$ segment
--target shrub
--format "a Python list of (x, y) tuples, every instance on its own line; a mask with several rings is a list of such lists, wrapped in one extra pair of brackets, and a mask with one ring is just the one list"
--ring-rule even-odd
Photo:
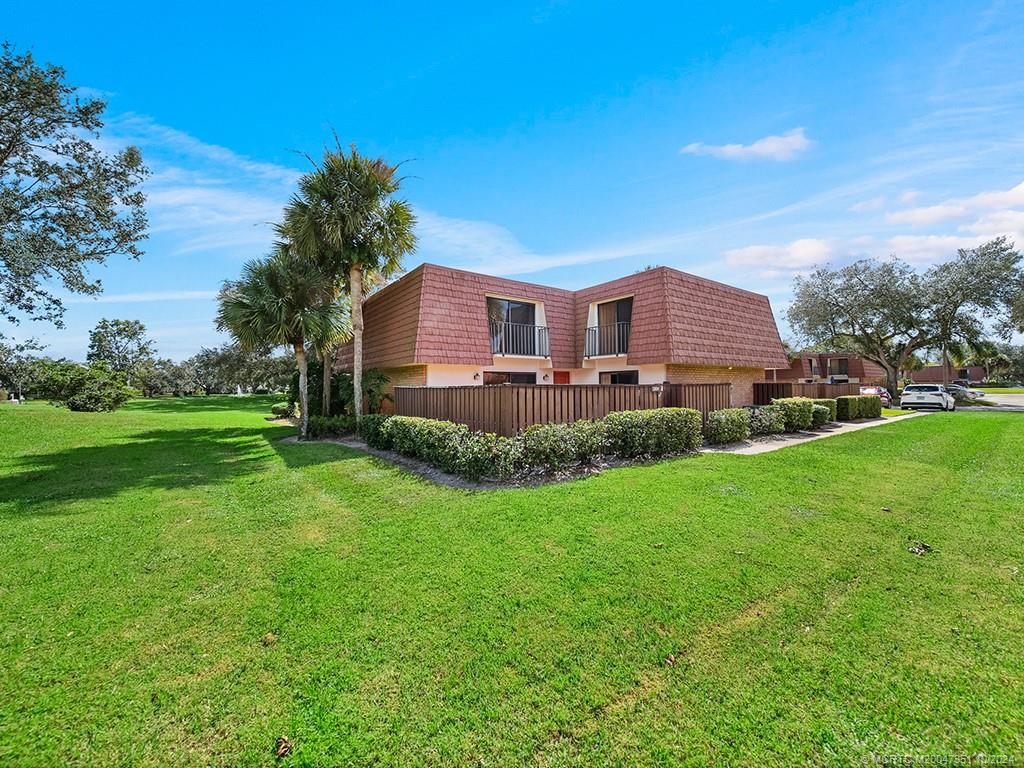
[(385, 420), (380, 428), (383, 441), (388, 442), (394, 450), (404, 455), (425, 461), (444, 471), (473, 479), (494, 474), (498, 438), (494, 434), (474, 432), (464, 425), (445, 421), (403, 416), (394, 416)]
[(882, 406), (881, 398), (876, 395), (865, 395), (859, 397), (860, 401), (859, 409), (861, 418), (881, 418)]
[(95, 412), (115, 410), (131, 397), (132, 391), (126, 386), (122, 375), (100, 364), (86, 366), (67, 361), (59, 361), (47, 365), (42, 373), (41, 389), (53, 404), (63, 406), (73, 411)]
[(813, 404), (824, 406), (829, 410), (828, 422), (833, 422), (837, 420), (837, 401), (833, 398), (812, 399)]
[[(378, 413), (383, 401), (393, 399), (384, 391), (390, 380), (380, 369), (368, 368), (363, 371), (362, 387), (363, 391), (363, 413)], [(351, 414), (353, 410), (353, 387), (351, 373), (333, 373), (331, 384), (331, 414)], [(311, 360), (307, 367), (307, 385), (310, 416), (322, 414), (323, 368), (319, 360)], [(288, 401), (294, 409), (299, 400), (298, 385), (298, 371), (292, 373), (288, 394)]]
[(328, 417), (318, 416), (309, 416), (308, 433), (310, 437), (315, 438), (327, 436), (335, 436), (348, 435), (355, 432), (355, 417), (345, 415)]
[(710, 412), (705, 428), (705, 434), (709, 443), (716, 444), (722, 444), (736, 442), (747, 439), (751, 433), (751, 412), (744, 408), (729, 408)]
[(860, 418), (860, 408), (861, 396), (841, 396), (837, 398), (837, 420), (844, 421), (854, 420)]
[(697, 450), (701, 442), (701, 415), (699, 411), (682, 408), (661, 408), (649, 410), (613, 412), (602, 420), (605, 426), (608, 449), (616, 455), (626, 458), (645, 456), (657, 456)]
[(282, 401), (271, 406), (271, 413), (275, 416), (282, 417), (286, 417), (294, 415), (294, 403), (286, 402)]
[(785, 420), (782, 408), (775, 405), (767, 405), (755, 408), (751, 413), (750, 424), (750, 431), (752, 435), (763, 435), (784, 433), (785, 429)]
[(371, 447), (383, 450), (389, 450), (392, 446), (390, 440), (384, 435), (383, 426), (390, 417), (383, 414), (368, 414), (361, 417), (358, 423), (358, 431), (361, 438)]
[(814, 404), (812, 407), (812, 427), (817, 428), (823, 426), (830, 421), (830, 410), (826, 405)]
[(571, 424), (537, 424), (526, 429), (521, 436), (523, 465), (529, 467), (542, 467), (551, 471), (558, 471), (580, 463), (586, 463), (603, 454), (605, 447), (605, 428), (603, 422), (597, 421), (582, 420)]
[(782, 409), (786, 432), (793, 432), (807, 429), (811, 426), (813, 403), (812, 399), (801, 397), (773, 399), (772, 404)]

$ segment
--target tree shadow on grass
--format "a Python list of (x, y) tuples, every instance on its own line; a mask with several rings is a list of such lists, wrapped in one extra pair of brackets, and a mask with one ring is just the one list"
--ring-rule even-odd
[(174, 489), (210, 486), (274, 469), (277, 457), (291, 468), (361, 457), (359, 452), (338, 445), (316, 450), (314, 446), (282, 444), (280, 439), (294, 432), (290, 427), (274, 428), (208, 428), (152, 430), (114, 441), (14, 457), (11, 472), (0, 485), (0, 504), (9, 504), (10, 514), (66, 514), (70, 512), (66, 505), (80, 501), (109, 498), (129, 489)]
[(191, 413), (240, 411), (263, 413), (270, 416), (270, 406), (287, 398), (282, 395), (210, 395), (212, 396), (165, 397), (132, 399), (125, 406), (125, 411), (185, 414)]

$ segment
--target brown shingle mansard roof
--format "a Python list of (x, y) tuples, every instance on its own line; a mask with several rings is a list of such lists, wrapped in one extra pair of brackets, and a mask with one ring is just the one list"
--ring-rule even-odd
[[(552, 365), (556, 368), (579, 368), (583, 358), (584, 331), (591, 302), (632, 294), (634, 298), (629, 364), (667, 363), (768, 368), (789, 367), (767, 297), (663, 266), (574, 292), (429, 264), (423, 264), (369, 298), (365, 303), (364, 366), (387, 367), (415, 364), (491, 365), (486, 294), (543, 302), (549, 334)], [(341, 349), (337, 362), (342, 368), (351, 367), (351, 343)]]

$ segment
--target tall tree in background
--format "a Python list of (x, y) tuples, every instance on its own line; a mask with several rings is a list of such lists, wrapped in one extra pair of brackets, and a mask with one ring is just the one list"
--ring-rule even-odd
[[(299, 191), (287, 208), (281, 230), (294, 244), (299, 254), (313, 262), (333, 280), (336, 292), (331, 301), (342, 291), (349, 293), (353, 344), (354, 412), (358, 420), (362, 413), (363, 321), (364, 289), (368, 283), (391, 277), (401, 269), (402, 259), (415, 249), (415, 218), (407, 202), (393, 198), (400, 188), (402, 179), (396, 175), (398, 166), (362, 155), (353, 147), (347, 152), (339, 146), (326, 152), (320, 165), (300, 179)], [(325, 390), (324, 414), (329, 410), (329, 386)], [(330, 366), (325, 366), (325, 380), (329, 384)]]
[(819, 268), (806, 277), (797, 277), (794, 286), (794, 300), (787, 313), (788, 322), (799, 335), (810, 342), (855, 351), (885, 369), (889, 391), (896, 392), (899, 373), (914, 353), (929, 346), (929, 333), (921, 327), (921, 319), (927, 309), (921, 278), (906, 264), (896, 261), (861, 260), (838, 270)]
[(841, 269), (819, 268), (808, 276), (795, 279), (794, 298), (786, 317), (795, 331), (811, 342), (850, 349), (881, 366), (886, 372), (889, 390), (896, 392), (898, 375), (915, 353), (930, 348), (942, 347), (944, 363), (948, 346), (953, 341), (977, 341), (987, 324), (993, 324), (1007, 334), (1022, 277), (1019, 254), (1005, 238), (998, 238), (975, 249), (961, 249), (953, 260), (935, 266), (922, 275), (900, 260), (861, 260)]
[(90, 333), (90, 337), (87, 359), (90, 363), (103, 363), (116, 372), (124, 374), (129, 385), (139, 365), (153, 357), (154, 353), (154, 342), (146, 337), (146, 329), (144, 324), (137, 320), (110, 320), (103, 318)]
[(281, 242), (267, 259), (247, 262), (240, 280), (225, 282), (220, 292), (217, 327), (230, 333), (245, 351), (279, 345), (288, 345), (293, 349), (299, 374), (300, 406), (301, 410), (300, 439), (306, 439), (308, 431), (308, 413), (307, 346), (318, 340), (340, 335), (344, 331), (345, 313), (331, 298), (331, 281), (312, 261), (297, 257), (290, 245)]
[(51, 321), (62, 328), (63, 304), (49, 286), (56, 279), (68, 292), (93, 295), (101, 292), (100, 282), (88, 279), (87, 266), (102, 263), (112, 255), (140, 256), (139, 242), (144, 238), (147, 224), (141, 183), (148, 172), (137, 148), (129, 147), (115, 154), (103, 153), (96, 144), (106, 103), (96, 99), (79, 100), (75, 88), (64, 83), (64, 69), (52, 65), (38, 66), (30, 53), (18, 55), (7, 42), (0, 49), (0, 317), (16, 324), (23, 316)]
[(1005, 327), (1012, 315), (1012, 307), (1020, 287), (1020, 254), (1006, 237), (999, 237), (976, 248), (958, 250), (956, 257), (927, 271), (924, 282), (929, 306), (927, 321), (934, 330), (935, 341), (940, 349), (943, 369), (943, 384), (948, 383), (949, 349), (951, 345), (961, 343), (969, 347), (982, 342), (986, 328), (986, 321), (994, 321)]
[(24, 399), (24, 389), (31, 384), (36, 376), (38, 365), (38, 358), (31, 353), (41, 351), (44, 347), (33, 338), (20, 343), (16, 342), (5, 343), (0, 340), (0, 384), (11, 387), (16, 394), (19, 401)]

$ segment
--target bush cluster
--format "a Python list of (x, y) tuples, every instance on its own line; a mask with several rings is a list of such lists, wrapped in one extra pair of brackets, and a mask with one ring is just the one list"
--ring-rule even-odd
[(489, 433), (475, 432), (465, 425), (416, 417), (371, 415), (364, 416), (359, 423), (359, 432), (368, 445), (422, 460), (444, 471), (472, 479), (483, 477), (513, 478), (527, 472), (554, 472), (589, 463), (608, 454), (626, 458), (667, 455), (697, 450), (701, 442), (701, 416), (698, 411), (678, 408), (664, 408), (645, 411), (615, 412), (598, 421), (581, 420), (572, 424), (536, 424), (515, 437), (502, 437)]
[(813, 400), (802, 397), (772, 399), (772, 404), (782, 409), (786, 433), (809, 429), (812, 424)]
[(271, 412), (274, 416), (283, 417), (294, 416), (295, 408), (293, 403), (281, 401), (283, 402), (276, 403), (271, 406)]
[(760, 435), (779, 434), (785, 432), (785, 420), (782, 408), (775, 405), (767, 405), (755, 408), (751, 411), (750, 424), (750, 431), (752, 435)]
[(829, 411), (829, 416), (827, 420), (829, 422), (833, 422), (837, 420), (837, 402), (835, 398), (822, 398), (811, 401), (816, 405), (820, 405), (826, 407)]
[(123, 375), (101, 364), (94, 364), (87, 366), (67, 361), (57, 361), (45, 367), (39, 388), (52, 403), (66, 407), (70, 410), (89, 412), (114, 411), (130, 398), (133, 393), (125, 384)]
[(366, 414), (358, 421), (358, 431), (361, 438), (371, 447), (379, 449), (391, 449), (385, 436), (382, 431), (382, 427), (389, 417), (383, 414)]
[(622, 458), (634, 458), (644, 456), (658, 456), (697, 450), (702, 442), (702, 418), (699, 411), (683, 408), (660, 408), (648, 410), (626, 411), (610, 413), (603, 419), (609, 452)]
[(710, 444), (725, 444), (745, 440), (751, 435), (751, 412), (745, 408), (729, 408), (710, 412), (705, 427), (705, 436)]
[(382, 421), (375, 439), (379, 446), (393, 450), (403, 455), (422, 460), (446, 472), (473, 479), (495, 474), (498, 437), (493, 434), (472, 431), (469, 427), (453, 422), (405, 416), (394, 416)]
[(821, 427), (830, 421), (830, 409), (826, 406), (815, 403), (812, 407), (812, 427), (817, 428)]
[(882, 408), (880, 396), (874, 395), (859, 395), (857, 396), (844, 396), (837, 398), (837, 416), (838, 420), (846, 421), (864, 418), (880, 418)]
[(318, 438), (328, 436), (340, 436), (353, 434), (356, 430), (355, 417), (347, 415), (339, 415), (330, 417), (316, 416), (310, 416), (308, 422), (308, 435), (312, 438)]

